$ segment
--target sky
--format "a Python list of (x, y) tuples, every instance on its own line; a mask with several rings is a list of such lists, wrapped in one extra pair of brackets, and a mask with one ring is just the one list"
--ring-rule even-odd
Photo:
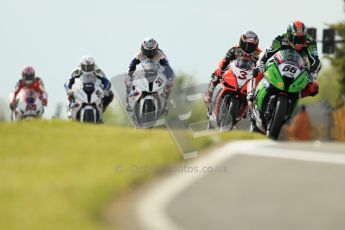
[(287, 1), (271, 0), (248, 0), (244, 1), (224, 0), (134, 0), (58, 0), (1, 0), (0, 17), (0, 80), (0, 100), (8, 102), (9, 94), (20, 77), (21, 70), (26, 65), (31, 65), (35, 68), (37, 75), (44, 80), (49, 97), (49, 105), (46, 111), (45, 117), (51, 117), (58, 103), (67, 101), (63, 85), (69, 78), (73, 70), (79, 63), (82, 56), (88, 54), (93, 55), (97, 64), (102, 68), (109, 78), (118, 74), (125, 72), (132, 57), (139, 51), (142, 40), (148, 37), (154, 37), (158, 42), (161, 49), (165, 51), (175, 72), (183, 72), (193, 75), (199, 82), (206, 82), (217, 63), (224, 55), (229, 48), (237, 43), (242, 32), (249, 30), (255, 31), (260, 39), (260, 47), (265, 48), (269, 45), (274, 37), (286, 31), (287, 26), (292, 20), (300, 19), (308, 26), (317, 28), (319, 38), (321, 38), (321, 30), (331, 23), (343, 21), (345, 17), (342, 0), (317, 1), (311, 0), (291, 0)]

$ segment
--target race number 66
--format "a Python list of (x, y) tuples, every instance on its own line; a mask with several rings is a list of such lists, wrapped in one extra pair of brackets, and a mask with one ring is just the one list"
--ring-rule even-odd
[(287, 65), (285, 65), (282, 71), (285, 72), (290, 72), (294, 74), (297, 72), (297, 68), (293, 66)]

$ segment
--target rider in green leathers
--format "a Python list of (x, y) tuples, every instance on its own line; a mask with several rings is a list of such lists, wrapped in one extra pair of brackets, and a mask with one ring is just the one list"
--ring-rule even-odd
[[(317, 45), (315, 40), (311, 36), (307, 34), (307, 28), (302, 21), (294, 21), (288, 25), (287, 32), (283, 34), (276, 37), (273, 41), (270, 47), (266, 49), (266, 51), (262, 53), (257, 63), (256, 72), (254, 75), (257, 75), (258, 71), (263, 73), (265, 70), (265, 65), (268, 60), (276, 53), (280, 50), (289, 49), (293, 49), (297, 51), (301, 56), (308, 64), (307, 68), (309, 76), (309, 82), (305, 89), (301, 93), (301, 97), (311, 96), (315, 96), (318, 92), (318, 84), (316, 81), (316, 77), (321, 68), (321, 64), (318, 56)], [(253, 101), (254, 93), (256, 87), (259, 82), (262, 78), (262, 75), (260, 75), (252, 81), (248, 88), (248, 94), (247, 98), (250, 103)]]

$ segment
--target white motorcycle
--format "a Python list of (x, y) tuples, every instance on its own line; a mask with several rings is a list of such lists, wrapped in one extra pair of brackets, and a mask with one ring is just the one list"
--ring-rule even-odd
[(92, 74), (83, 74), (83, 75), (75, 79), (75, 83), (73, 84), (72, 89), (74, 100), (70, 106), (70, 114), (73, 120), (77, 120), (83, 123), (83, 122), (94, 123), (98, 123), (102, 122), (103, 116), (103, 104), (104, 92), (101, 86), (101, 81), (96, 77)]
[(39, 95), (35, 90), (29, 89), (21, 89), (17, 96), (16, 104), (17, 104), (16, 108), (12, 112), (11, 116), (11, 120), (16, 121), (24, 119), (26, 119), (41, 118), (44, 112), (44, 108), (41, 99)]
[(153, 127), (154, 124), (164, 113), (167, 101), (167, 85), (168, 81), (164, 73), (165, 68), (158, 63), (151, 60), (148, 60), (141, 63), (136, 70), (133, 75), (133, 82), (129, 96), (128, 103), (131, 108), (130, 116), (132, 117), (134, 121), (136, 126), (143, 127)]

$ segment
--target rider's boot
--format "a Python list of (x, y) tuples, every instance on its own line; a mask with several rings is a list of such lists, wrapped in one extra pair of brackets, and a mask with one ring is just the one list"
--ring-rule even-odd
[(132, 109), (129, 104), (129, 96), (127, 93), (126, 97), (125, 108), (127, 112), (132, 112)]
[(168, 113), (168, 107), (169, 106), (165, 105), (162, 112), (162, 116), (166, 116)]
[(108, 96), (104, 97), (103, 100), (103, 113), (104, 113), (109, 105), (112, 101), (114, 97), (114, 95), (111, 90), (108, 94)]
[(207, 106), (208, 105), (212, 102), (212, 97), (215, 87), (215, 85), (212, 81), (209, 86), (208, 90), (205, 94), (204, 98), (204, 102)]
[(70, 120), (72, 120), (72, 113), (70, 108), (69, 107), (67, 114), (67, 118)]
[(68, 104), (67, 118), (70, 120), (72, 120), (72, 109), (71, 109), (73, 105), (74, 101), (74, 99), (72, 95), (69, 95), (68, 98), (69, 103)]
[(132, 109), (130, 105), (129, 104), (129, 99), (133, 86), (135, 89), (135, 86), (133, 84), (133, 80), (131, 74), (128, 78), (127, 77), (125, 81), (126, 91), (126, 99), (125, 108), (127, 112), (132, 112)]
[(217, 80), (219, 79), (212, 78), (210, 83), (209, 86), (208, 90), (205, 95), (204, 98), (204, 102), (207, 106), (208, 110), (207, 115), (208, 118), (212, 113), (212, 109), (211, 109), (213, 93), (219, 81)]

